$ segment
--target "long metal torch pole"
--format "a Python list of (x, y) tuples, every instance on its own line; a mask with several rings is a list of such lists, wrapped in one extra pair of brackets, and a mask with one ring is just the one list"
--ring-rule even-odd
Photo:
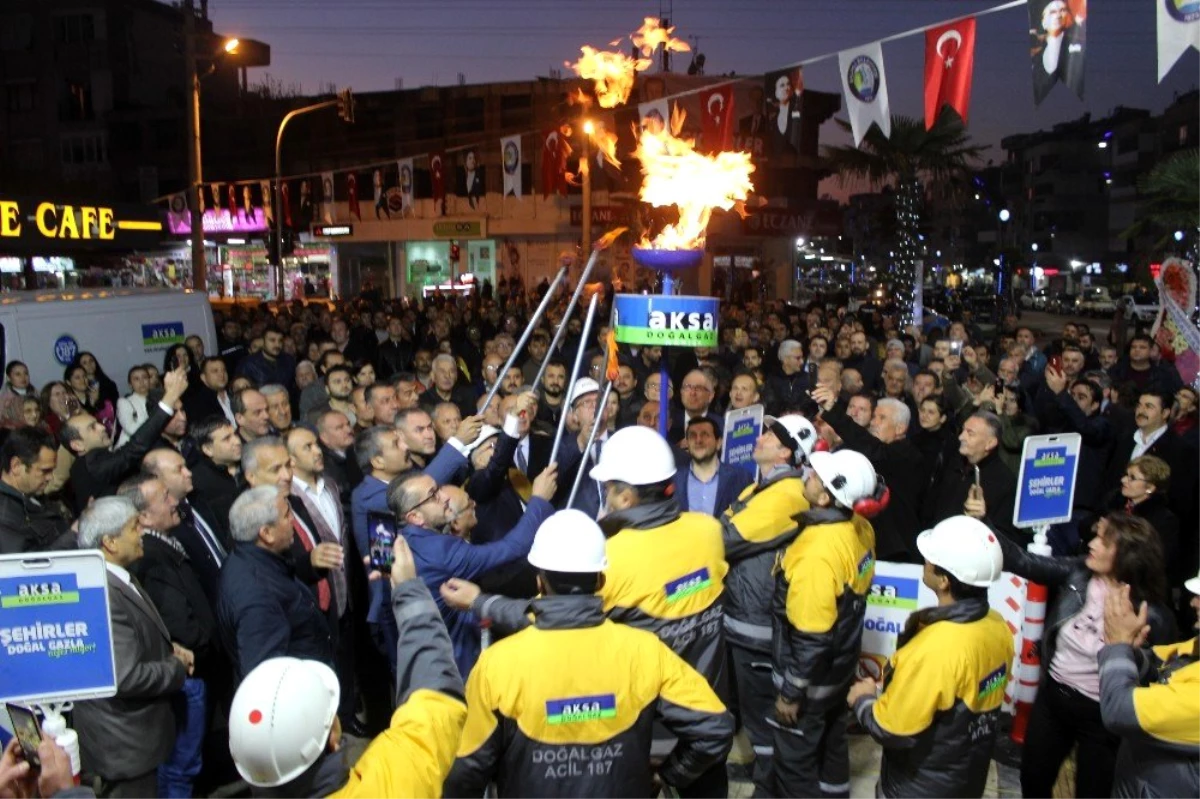
[(538, 307), (502, 369), (498, 374), (497, 378), (487, 395), (485, 401), (481, 407), (486, 409), (494, 397), (500, 386), (503, 377), (514, 364), (551, 301), (556, 288), (566, 275), (567, 267), (563, 266), (559, 271)]
[(599, 249), (594, 249), (579, 277), (579, 281), (571, 297), (561, 322), (557, 329), (546, 354), (532, 383), (533, 390), (537, 392), (549, 363), (554, 357), (555, 350), (565, 335), (568, 321), (571, 317), (588, 278), (598, 259)]
[(600, 426), (606, 423), (606, 410), (608, 400), (613, 388), (613, 382), (607, 381), (597, 406), (595, 418), (586, 443), (568, 500), (565, 507), (571, 508), (585, 473), (590, 471), (587, 467), (590, 454), (595, 442)]
[[(596, 312), (599, 292), (592, 296), (582, 330), (582, 336), (574, 362), (572, 370), (568, 375), (568, 382), (566, 388), (566, 397), (563, 403), (569, 403), (576, 375), (581, 365), (583, 355), (586, 349), (591, 329)], [(556, 462), (559, 449), (565, 431), (566, 419), (570, 409), (568, 405), (562, 409), (550, 457), (550, 463)], [(568, 320), (564, 319), (562, 327), (566, 326)]]

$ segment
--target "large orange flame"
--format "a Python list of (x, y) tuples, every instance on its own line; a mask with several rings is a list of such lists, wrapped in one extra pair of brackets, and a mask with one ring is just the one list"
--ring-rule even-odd
[[(687, 43), (671, 36), (674, 28), (662, 28), (656, 18), (646, 17), (641, 28), (629, 37), (643, 57), (637, 58), (616, 51), (601, 51), (586, 45), (581, 48), (581, 58), (574, 63), (563, 62), (582, 78), (593, 81), (597, 101), (602, 108), (613, 108), (626, 102), (633, 88), (637, 73), (648, 69), (652, 63), (651, 57), (659, 46), (671, 51), (687, 51), (691, 49)], [(610, 42), (611, 47), (618, 47), (622, 43), (620, 39)]]
[(674, 26), (666, 28), (661, 27), (659, 18), (645, 16), (643, 24), (630, 38), (633, 43), (645, 57), (651, 56), (657, 47), (661, 45), (666, 51), (685, 52), (692, 50), (688, 43), (670, 35), (676, 30)]
[(704, 247), (707, 226), (714, 208), (725, 210), (739, 208), (754, 188), (749, 176), (755, 169), (748, 152), (723, 152), (707, 155), (696, 152), (694, 139), (679, 137), (685, 115), (677, 106), (672, 110), (670, 126), (658, 131), (644, 125), (638, 135), (638, 146), (633, 155), (641, 162), (643, 181), (640, 191), (641, 200), (655, 207), (675, 206), (679, 213), (679, 222), (667, 226), (651, 241), (645, 233), (639, 246), (660, 249), (695, 249)]

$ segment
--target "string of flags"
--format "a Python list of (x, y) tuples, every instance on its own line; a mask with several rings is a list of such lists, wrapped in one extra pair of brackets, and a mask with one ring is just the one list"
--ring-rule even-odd
[[(895, 34), (874, 42), (813, 57), (763, 76), (763, 107), (753, 109), (734, 126), (735, 85), (758, 79), (741, 77), (646, 100), (637, 105), (637, 117), (643, 126), (670, 125), (672, 104), (698, 94), (701, 148), (710, 152), (730, 150), (765, 138), (776, 147), (797, 149), (804, 66), (836, 57), (844, 102), (856, 147), (873, 126), (889, 138), (891, 115), (882, 44), (915, 35), (924, 34), (924, 116), (927, 129), (932, 127), (947, 105), (968, 123), (975, 58), (976, 22), (980, 16), (1026, 6), (1029, 24), (1030, 66), (1035, 105), (1039, 105), (1059, 82), (1083, 99), (1089, 10), (1087, 0), (1011, 0), (975, 13)], [(362, 220), (358, 178), (368, 175), (375, 218), (412, 215), (420, 178), (422, 197), (432, 197), (436, 214), (444, 214), (446, 193), (450, 188), (473, 208), (486, 192), (485, 171), (474, 146), (454, 148), (458, 163), (450, 165), (443, 150), (339, 170), (289, 176), (280, 183), (279, 209), (273, 208), (271, 179), (205, 184), (196, 198), (202, 209), (225, 210), (232, 231), (239, 224), (273, 223), (276, 211), (289, 229), (316, 222), (336, 223), (335, 198), (345, 199), (350, 218)], [(569, 183), (568, 162), (572, 152), (568, 130), (557, 125), (546, 130), (511, 134), (498, 139), (503, 197), (520, 199), (534, 187), (524, 185), (523, 167), (532, 160), (522, 144), (531, 135), (540, 143), (540, 190), (543, 195), (566, 194)], [(1200, 49), (1200, 0), (1138, 0), (1156, 7), (1157, 73), (1159, 83), (1189, 48)], [(593, 140), (610, 142), (610, 147), (597, 146), (596, 167), (614, 162), (615, 135), (610, 132), (616, 109), (603, 103), (593, 116), (599, 129)], [(187, 192), (166, 196), (171, 232), (185, 232), (190, 222)], [(456, 184), (446, 185), (451, 169)]]

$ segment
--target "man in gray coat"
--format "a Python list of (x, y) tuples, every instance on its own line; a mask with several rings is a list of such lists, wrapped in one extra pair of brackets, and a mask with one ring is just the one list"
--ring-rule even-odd
[(131, 501), (122, 497), (103, 497), (83, 512), (79, 524), (79, 548), (100, 550), (106, 562), (118, 694), (110, 698), (76, 703), (73, 722), (80, 739), (82, 774), (86, 784), (92, 784), (98, 796), (119, 797), (158, 796), (156, 772), (171, 752), (176, 735), (171, 701), (193, 669), (193, 655), (188, 649), (173, 643), (156, 607), (127, 569), (142, 556), (142, 539), (137, 510)]

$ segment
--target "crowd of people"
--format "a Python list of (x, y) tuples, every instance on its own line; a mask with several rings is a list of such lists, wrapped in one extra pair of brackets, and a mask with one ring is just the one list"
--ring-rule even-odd
[[(1050, 587), (1041, 681), (1020, 765), (1023, 794), (1046, 797), (1074, 747), (1078, 796), (1197, 795), (1200, 715), (1196, 638), (1180, 644), (1198, 609), (1197, 395), (1145, 334), (1118, 327), (1103, 342), (1074, 321), (1049, 340), (1009, 316), (988, 336), (968, 313), (945, 328), (899, 328), (894, 315), (828, 302), (723, 307), (718, 348), (613, 347), (604, 304), (585, 340), (583, 314), (557, 295), (513, 359), (545, 284), (527, 295), (278, 305), (216, 313), (217, 351), (196, 336), (128, 372), (124, 395), (91, 353), (81, 353), (58, 381), (36, 388), (24, 363), (8, 362), (0, 395), (0, 554), (94, 548), (107, 563), (118, 694), (75, 704), (84, 789), (73, 787), (49, 741), (40, 778), (12, 744), (0, 762), (0, 792), (182, 797), (203, 794), (241, 778), (260, 796), (480, 796), (491, 783), (501, 795), (728, 796), (730, 773), (755, 782), (757, 796), (849, 796), (848, 728), (870, 735), (884, 747), (879, 795), (981, 796), (1014, 657), (1012, 634), (986, 596), (1005, 570)], [(1030, 531), (1013, 525), (1016, 477), (1024, 439), (1037, 432), (1082, 435), (1071, 519), (1050, 529), (1051, 557), (1027, 553)], [(856, 675), (867, 601), (877, 560), (919, 564), (938, 605), (913, 612), (880, 681)], [(721, 461), (725, 412), (761, 403), (767, 412), (749, 471)], [(372, 740), (357, 763), (343, 762), (344, 735)], [(727, 763), (735, 738), (748, 744), (752, 765)]]

